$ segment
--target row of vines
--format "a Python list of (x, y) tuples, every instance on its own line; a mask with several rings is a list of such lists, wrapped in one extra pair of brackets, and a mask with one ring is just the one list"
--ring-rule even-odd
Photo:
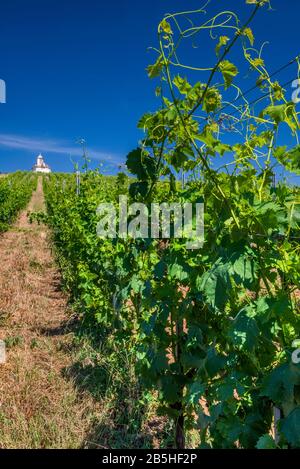
[[(198, 431), (200, 448), (300, 448), (300, 365), (292, 361), (293, 346), (300, 333), (300, 225), (300, 194), (298, 189), (282, 182), (274, 184), (274, 172), (278, 166), (294, 173), (299, 172), (298, 115), (295, 104), (286, 98), (285, 89), (272, 79), (259, 50), (254, 49), (254, 34), (250, 25), (258, 11), (269, 6), (269, 1), (248, 1), (249, 17), (242, 25), (235, 12), (222, 12), (211, 17), (203, 9), (165, 16), (158, 29), (157, 61), (148, 68), (149, 77), (159, 81), (156, 93), (161, 103), (157, 111), (144, 115), (139, 124), (145, 135), (139, 147), (127, 156), (127, 169), (135, 178), (127, 180), (123, 174), (116, 179), (104, 177), (96, 171), (86, 171), (81, 175), (80, 190), (75, 176), (54, 175), (44, 180), (48, 217), (65, 282), (80, 312), (83, 323), (90, 323), (113, 334), (116, 347), (126, 346), (135, 356), (137, 374), (144, 392), (153, 392), (159, 402), (159, 412), (174, 422), (174, 446), (184, 448), (189, 430)], [(96, 234), (98, 203), (109, 202), (118, 207), (119, 195), (127, 195), (131, 202), (144, 202), (151, 209), (152, 202), (205, 202), (205, 242), (201, 249), (188, 250), (184, 239), (99, 239)], [(188, 65), (179, 60), (188, 41), (198, 42), (209, 31), (216, 53), (216, 63), (201, 67)], [(255, 78), (260, 99), (254, 105), (247, 101), (236, 82), (238, 67), (227, 58), (241, 44), (240, 63), (244, 62)], [(289, 147), (282, 141), (288, 136), (296, 141)], [(185, 176), (185, 184), (175, 182), (180, 174)]]
[(8, 228), (15, 219), (20, 210), (26, 207), (33, 191), (36, 185), (36, 178), (32, 174), (19, 172), (0, 178), (0, 233), (7, 230)]

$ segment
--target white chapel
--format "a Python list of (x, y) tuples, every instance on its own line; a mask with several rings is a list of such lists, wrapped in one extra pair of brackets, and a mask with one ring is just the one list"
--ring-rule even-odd
[(32, 167), (33, 172), (40, 173), (51, 173), (51, 170), (49, 166), (45, 163), (44, 158), (40, 153), (37, 158), (36, 164)]

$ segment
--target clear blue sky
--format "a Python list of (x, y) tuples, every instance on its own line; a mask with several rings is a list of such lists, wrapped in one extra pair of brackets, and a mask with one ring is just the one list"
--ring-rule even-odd
[[(30, 169), (38, 152), (42, 152), (55, 171), (72, 171), (69, 155), (76, 159), (81, 150), (75, 141), (82, 136), (86, 139), (94, 165), (104, 159), (107, 172), (116, 172), (119, 163), (124, 162), (126, 154), (137, 145), (140, 134), (136, 127), (137, 120), (144, 112), (154, 110), (158, 104), (154, 94), (156, 83), (149, 80), (145, 70), (147, 65), (153, 61), (153, 54), (146, 49), (156, 44), (157, 25), (165, 13), (197, 8), (204, 3), (198, 0), (109, 0), (11, 0), (0, 3), (0, 78), (7, 83), (7, 104), (0, 104), (0, 171), (5, 172), (20, 169)], [(266, 40), (271, 42), (265, 50), (265, 57), (271, 71), (300, 53), (299, 34), (300, 2), (293, 0), (272, 0), (274, 11), (262, 11), (252, 25), (258, 44)], [(212, 0), (211, 10), (235, 9), (243, 19), (248, 16), (252, 6), (245, 6), (245, 0)], [(280, 75), (281, 82), (296, 78), (296, 69), (292, 67)], [(244, 84), (240, 81), (242, 88), (247, 89), (250, 83), (246, 79)], [(205, 44), (201, 51), (205, 60)]]

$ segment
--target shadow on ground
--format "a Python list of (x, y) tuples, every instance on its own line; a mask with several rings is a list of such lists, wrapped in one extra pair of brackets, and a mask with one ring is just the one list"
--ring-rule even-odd
[(59, 326), (55, 327), (44, 327), (36, 328), (34, 329), (42, 335), (49, 337), (62, 336), (75, 331), (78, 326), (78, 321), (75, 317), (75, 319), (68, 320), (61, 322)]
[(156, 415), (149, 407), (149, 403), (143, 401), (140, 384), (137, 379), (132, 361), (125, 348), (119, 347), (115, 349), (102, 338), (102, 340), (81, 337), (77, 346), (77, 354), (80, 358), (71, 365), (63, 370), (63, 377), (72, 381), (81, 394), (89, 393), (100, 408), (99, 417), (94, 420), (82, 443), (82, 448), (114, 448), (118, 449), (133, 448), (158, 448), (163, 441), (164, 448), (168, 446), (167, 440), (170, 433), (165, 419)]

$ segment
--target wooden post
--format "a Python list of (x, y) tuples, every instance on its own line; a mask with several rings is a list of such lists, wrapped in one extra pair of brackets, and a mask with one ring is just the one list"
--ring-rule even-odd
[(278, 423), (281, 418), (281, 410), (275, 406), (273, 407), (274, 423), (274, 439), (276, 444), (279, 444), (280, 436), (278, 430)]

